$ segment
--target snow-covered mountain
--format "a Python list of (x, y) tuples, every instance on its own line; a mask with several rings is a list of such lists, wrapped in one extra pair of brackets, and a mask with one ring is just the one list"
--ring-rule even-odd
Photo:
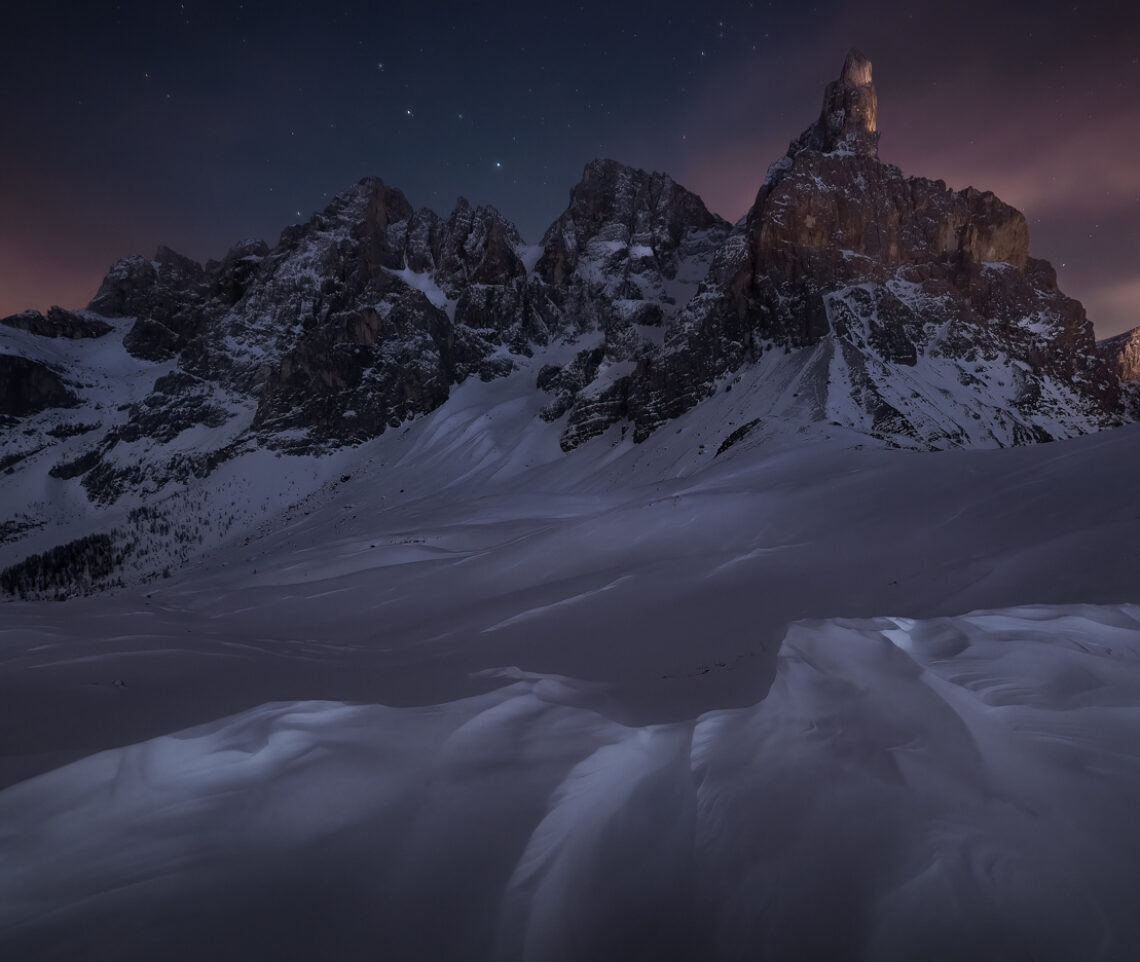
[(347, 190), (307, 223), (287, 228), (274, 248), (249, 240), (204, 267), (167, 249), (116, 263), (85, 311), (26, 312), (3, 320), (0, 383), (6, 437), (2, 489), (16, 516), (3, 525), (2, 566), (82, 537), (91, 538), (57, 578), (40, 576), (63, 562), (40, 562), (5, 583), (38, 593), (74, 590), (69, 586), (158, 574), (321, 487), (296, 481), (299, 461), (268, 473), (254, 467), (267, 459), (344, 452), (441, 407), (465, 381), (503, 379), (569, 453), (584, 444), (642, 443), (687, 409), (734, 389), (748, 398), (731, 422), (708, 430), (691, 453), (705, 463), (741, 439), (842, 428), (865, 435), (864, 442), (924, 449), (998, 446), (1070, 437), (1119, 423), (1129, 415), (1118, 377), (1098, 351), (1082, 307), (1058, 291), (1051, 266), (1029, 256), (1025, 219), (991, 194), (903, 175), (877, 158), (877, 99), (869, 63), (854, 50), (826, 92), (822, 114), (772, 167), (749, 214), (732, 228), (671, 179), (602, 160), (588, 164), (566, 210), (533, 247), (497, 211), (460, 202), (447, 220), (412, 206), (401, 192), (372, 177)]
[(877, 159), (877, 98), (866, 59), (852, 52), (819, 117), (771, 169), (748, 216), (729, 226), (668, 177), (595, 160), (540, 245), (528, 246), (497, 212), (460, 202), (448, 219), (412, 207), (399, 191), (366, 179), (273, 246), (247, 241), (205, 267), (167, 250), (116, 264), (86, 311), (23, 312), (0, 325), (0, 499), (0, 959), (397, 959), (518, 962), (691, 958), (1131, 960), (1140, 956), (1140, 762), (1139, 424), (1122, 424), (1135, 393), (1111, 366), (1123, 349), (1096, 344), (1080, 306), (1057, 291), (1049, 266), (1029, 257), (1024, 218), (991, 195), (907, 177)]

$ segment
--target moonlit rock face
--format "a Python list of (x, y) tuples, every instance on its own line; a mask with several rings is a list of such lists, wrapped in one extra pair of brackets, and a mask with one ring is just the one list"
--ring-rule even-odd
[(1098, 350), (1123, 381), (1140, 382), (1140, 326), (1098, 343)]
[(847, 87), (860, 87), (872, 84), (872, 63), (857, 49), (852, 47), (846, 58), (840, 79)]
[[(877, 96), (872, 80), (872, 64), (859, 50), (852, 48), (845, 61), (838, 86), (842, 89), (842, 109), (844, 117), (844, 135), (853, 132), (873, 135), (870, 143), (872, 155), (877, 155)], [(828, 102), (834, 102), (833, 90), (828, 90)], [(835, 94), (841, 93), (836, 89)]]
[(839, 151), (877, 157), (878, 139), (877, 132), (877, 95), (872, 80), (872, 64), (862, 53), (853, 48), (847, 55), (839, 80), (829, 85), (825, 93), (824, 103), (817, 126), (818, 148), (827, 153)]

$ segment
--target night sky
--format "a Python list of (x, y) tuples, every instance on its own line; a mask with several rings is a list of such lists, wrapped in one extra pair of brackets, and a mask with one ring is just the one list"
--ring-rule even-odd
[(1084, 302), (1102, 337), (1140, 324), (1140, 4), (1128, 2), (754, 3), (542, 3), (233, 2), (49, 3), (8, 7), (0, 45), (0, 130), (0, 315), (28, 307), (84, 305), (115, 258), (166, 244), (196, 258), (220, 257), (237, 238), (276, 236), (364, 175), (377, 174), (416, 204), (449, 214), (458, 195), (500, 208), (533, 243), (562, 208), (585, 163), (597, 155), (669, 173), (731, 221), (748, 209), (767, 167), (817, 114), (825, 84), (837, 75), (848, 47), (858, 45), (875, 64), (882, 157), (909, 172), (992, 190), (1027, 213), (1033, 253), (1055, 262), (1063, 289)]

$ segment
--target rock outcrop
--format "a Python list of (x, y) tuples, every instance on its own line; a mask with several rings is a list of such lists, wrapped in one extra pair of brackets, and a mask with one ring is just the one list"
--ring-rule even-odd
[(0, 319), (0, 325), (27, 331), (41, 337), (77, 339), (102, 337), (112, 330), (112, 326), (105, 321), (82, 313), (64, 310), (56, 305), (48, 309), (46, 316), (35, 310), (26, 311)]
[(793, 145), (791, 154), (805, 149), (829, 154), (839, 152), (876, 157), (878, 152), (878, 135), (877, 126), (878, 104), (876, 91), (872, 79), (872, 64), (861, 52), (854, 48), (848, 53), (839, 78), (826, 88), (821, 114), (816, 123), (807, 129)]
[(135, 317), (136, 322), (124, 340), (124, 346), (133, 356), (149, 360), (166, 360), (178, 354), (198, 331), (203, 321), (209, 289), (209, 278), (200, 264), (165, 247), (160, 247), (151, 261), (136, 255), (117, 262), (108, 273), (95, 297), (88, 305), (89, 310), (107, 317)]
[(1101, 355), (1123, 381), (1140, 381), (1140, 326), (1131, 330), (1099, 342), (1097, 346)]
[(569, 207), (546, 232), (535, 272), (545, 282), (571, 334), (600, 333), (601, 348), (584, 351), (570, 364), (563, 376), (550, 375), (544, 381), (554, 396), (543, 415), (555, 419), (570, 412), (561, 443), (568, 451), (626, 414), (621, 399), (611, 387), (658, 350), (664, 333), (693, 294), (731, 228), (724, 220), (709, 212), (698, 196), (682, 188), (666, 175), (629, 168), (611, 160), (594, 160), (585, 168), (581, 182), (571, 191)]
[(77, 401), (76, 395), (68, 389), (59, 375), (45, 364), (20, 356), (0, 353), (0, 417), (21, 418), (47, 409), (73, 406)]

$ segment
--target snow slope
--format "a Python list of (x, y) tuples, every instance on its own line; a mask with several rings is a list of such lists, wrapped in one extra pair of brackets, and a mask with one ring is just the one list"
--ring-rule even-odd
[[(365, 958), (382, 951), (403, 958), (1134, 958), (1140, 942), (1132, 909), (1140, 892), (1135, 745), (1140, 737), (1138, 425), (1020, 449), (889, 451), (836, 424), (788, 425), (771, 411), (771, 388), (740, 380), (637, 446), (616, 425), (567, 457), (558, 446), (559, 427), (535, 417), (542, 399), (505, 379), (462, 384), (443, 407), (369, 443), (318, 459), (246, 453), (221, 468), (203, 509), (216, 517), (294, 483), (296, 489), (165, 580), (62, 603), (11, 601), (0, 606), (0, 798), (0, 952), (6, 958)], [(774, 356), (771, 378), (796, 381)], [(761, 419), (718, 456), (728, 436)]]
[(327, 702), (274, 703), (181, 733), (95, 755), (0, 793), (0, 936), (11, 958), (289, 958), (386, 956), (427, 959), (825, 958), (832, 959), (1125, 959), (1140, 945), (1140, 921), (1134, 913), (1140, 844), (1140, 761), (1133, 750), (1140, 727), (1140, 608), (1133, 606), (1024, 607), (952, 618), (811, 621), (792, 626), (780, 649), (770, 690), (759, 702), (668, 724), (629, 726), (609, 716), (597, 685), (506, 670), (503, 688), (444, 705), (401, 709)]

